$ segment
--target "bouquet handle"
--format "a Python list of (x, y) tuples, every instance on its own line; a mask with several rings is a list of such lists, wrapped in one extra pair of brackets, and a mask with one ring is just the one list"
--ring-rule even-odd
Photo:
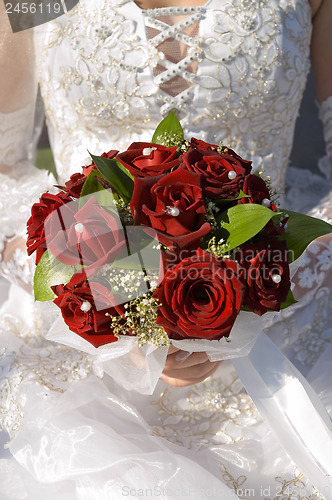
[(262, 331), (248, 356), (233, 359), (232, 361), (246, 389), (264, 420), (269, 424), (286, 451), (300, 469), (318, 490), (322, 494), (332, 499), (332, 423), (325, 407), (313, 388), (305, 378), (289, 360), (280, 351)]

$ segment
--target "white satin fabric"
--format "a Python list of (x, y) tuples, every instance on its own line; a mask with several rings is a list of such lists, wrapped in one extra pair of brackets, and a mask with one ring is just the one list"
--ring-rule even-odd
[[(132, 339), (126, 339), (112, 346), (95, 349), (66, 330), (54, 305), (34, 303), (31, 295), (14, 285), (0, 311), (0, 423), (5, 432), (1, 439), (7, 444), (0, 462), (0, 497), (7, 500), (57, 498), (71, 499), (174, 498), (206, 499), (263, 498), (332, 499), (330, 479), (330, 418), (332, 412), (331, 363), (332, 316), (331, 269), (331, 239), (323, 238), (309, 246), (294, 277), (300, 302), (283, 312), (260, 319), (242, 314), (226, 351), (209, 347), (211, 359), (227, 358), (212, 377), (202, 383), (186, 388), (171, 388), (158, 379), (167, 351), (147, 346), (131, 350)], [(88, 149), (97, 154), (115, 147), (122, 149), (135, 140), (150, 140), (155, 124), (171, 109), (176, 109), (188, 136), (193, 135), (212, 142), (223, 140), (266, 171), (278, 191), (283, 186), (295, 121), (309, 65), (310, 9), (307, 0), (272, 0), (266, 4), (256, 0), (209, 0), (202, 8), (141, 11), (132, 0), (83, 0), (68, 14), (36, 30), (36, 58), (30, 50), (30, 70), (35, 59), (60, 182), (80, 168)], [(321, 177), (292, 167), (288, 172), (289, 191), (286, 207), (307, 211), (331, 221), (331, 185)], [(25, 98), (12, 107), (0, 98), (0, 112), (11, 113), (27, 105)], [(47, 190), (48, 180), (36, 174), (35, 190)], [(189, 350), (207, 349), (203, 343), (186, 342), (180, 345)], [(27, 214), (15, 208), (12, 215), (23, 224)], [(13, 172), (8, 179), (8, 193), (13, 193)], [(25, 194), (25, 183), (15, 185)], [(8, 177), (9, 164), (2, 171)], [(19, 161), (18, 172), (26, 167)], [(237, 344), (241, 334), (246, 340)]]

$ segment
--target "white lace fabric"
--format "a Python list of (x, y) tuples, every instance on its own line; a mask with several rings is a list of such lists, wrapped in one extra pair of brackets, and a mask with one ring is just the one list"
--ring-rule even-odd
[[(277, 190), (283, 190), (295, 121), (308, 71), (311, 28), (308, 0), (209, 0), (203, 7), (158, 9), (143, 11), (131, 0), (81, 0), (69, 13), (39, 28), (36, 61), (52, 147), (61, 182), (80, 168), (89, 151), (98, 154), (115, 148), (122, 150), (135, 140), (150, 141), (155, 125), (174, 108), (182, 122), (187, 137), (195, 136), (212, 143), (222, 141), (253, 162), (255, 170), (264, 170)], [(11, 498), (47, 498), (118, 499), (132, 490), (132, 498), (140, 498), (147, 487), (171, 500), (176, 495), (198, 500), (216, 498), (292, 498), (316, 500), (323, 498), (325, 493), (314, 488), (279, 445), (270, 428), (263, 422), (229, 362), (225, 360), (214, 376), (201, 384), (181, 389), (167, 387), (161, 380), (152, 396), (139, 395), (122, 388), (119, 380), (104, 376), (88, 354), (44, 340), (58, 312), (44, 304), (35, 304), (31, 296), (14, 287), (0, 312), (0, 402), (0, 424), (9, 433), (8, 456), (0, 462), (0, 496)], [(331, 344), (331, 241), (326, 237), (310, 246), (295, 277), (304, 294), (303, 300), (280, 314), (266, 332), (304, 374), (320, 368), (320, 358)], [(22, 233), (29, 207), (48, 184), (47, 173), (21, 175), (20, 166), (17, 175), (2, 177), (8, 194), (1, 199), (6, 237)], [(331, 200), (326, 179), (293, 167), (287, 173), (288, 190), (287, 204), (290, 209), (310, 211), (330, 221)], [(316, 390), (325, 394), (328, 408), (332, 412), (329, 387), (318, 376)], [(6, 142), (13, 145), (18, 140), (10, 133)], [(3, 156), (14, 158), (11, 145)], [(17, 134), (25, 135), (18, 118)], [(27, 167), (23, 158), (17, 165)], [(13, 107), (5, 113), (18, 111)]]
[[(4, 134), (1, 144), (1, 149), (6, 160), (4, 171), (9, 171), (11, 175), (0, 173), (1, 186), (0, 199), (0, 219), (1, 223), (0, 246), (0, 272), (11, 281), (25, 285), (31, 284), (32, 275), (29, 271), (29, 260), (27, 254), (19, 250), (14, 251), (11, 259), (5, 262), (1, 257), (7, 243), (18, 238), (26, 239), (26, 223), (31, 213), (32, 204), (38, 201), (40, 195), (51, 187), (55, 179), (45, 171), (40, 171), (33, 167), (26, 155), (21, 156), (21, 146), (24, 151), (24, 141), (20, 140), (24, 131), (21, 120), (26, 117), (27, 109), (23, 109), (22, 113), (15, 111), (13, 122), (8, 112), (5, 116), (5, 122), (15, 123), (20, 116), (17, 136), (13, 127), (11, 132)], [(0, 119), (4, 117), (0, 113)], [(14, 166), (9, 168), (10, 164)]]
[(0, 164), (3, 170), (11, 168), (10, 174), (12, 177), (16, 177), (25, 170), (20, 165), (24, 164), (29, 157), (29, 144), (26, 140), (26, 133), (27, 125), (31, 120), (34, 114), (34, 101), (25, 107), (16, 111), (9, 113), (0, 113), (0, 129), (1, 139)]

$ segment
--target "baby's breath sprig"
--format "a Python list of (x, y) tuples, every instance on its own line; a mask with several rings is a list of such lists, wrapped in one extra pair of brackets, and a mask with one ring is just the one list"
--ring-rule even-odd
[(272, 181), (270, 176), (269, 175), (265, 175), (265, 169), (263, 168), (259, 170), (256, 170), (253, 174), (258, 176), (262, 178), (265, 182), (269, 191), (271, 201), (279, 207), (280, 205), (279, 199), (280, 197), (280, 193), (273, 188), (272, 185)]
[(222, 238), (217, 241), (216, 240), (216, 236), (213, 236), (208, 242), (208, 244), (207, 251), (219, 258), (227, 258), (231, 257), (224, 252), (226, 252), (229, 245), (224, 242), (226, 241)]
[(153, 244), (152, 249), (157, 250), (168, 250), (168, 247), (160, 242)]
[(224, 146), (222, 141), (220, 141), (220, 143), (217, 149), (217, 152), (220, 154), (224, 154), (228, 152), (228, 148), (225, 146)]
[(114, 268), (109, 268), (103, 275), (107, 280), (111, 288), (111, 293), (113, 294), (120, 295), (127, 300), (131, 300), (135, 298), (140, 297), (144, 294), (156, 288), (157, 285), (158, 275), (149, 272), (148, 276), (144, 270)]
[(190, 146), (190, 142), (186, 139), (184, 139), (181, 145), (178, 149), (179, 152), (183, 153), (189, 150)]
[(183, 137), (179, 134), (172, 132), (164, 132), (156, 137), (156, 143), (160, 144), (164, 146), (169, 147), (177, 146), (177, 148), (181, 148), (181, 147), (183, 143)]
[(119, 338), (122, 335), (136, 335), (138, 346), (142, 346), (147, 342), (158, 347), (165, 347), (171, 343), (169, 338), (164, 328), (156, 323), (157, 317), (158, 303), (156, 299), (152, 297), (149, 292), (141, 297), (135, 299), (124, 305), (125, 311), (123, 316), (112, 317), (110, 326), (114, 335)]
[(129, 206), (125, 203), (123, 199), (119, 197), (117, 201), (116, 200), (116, 205), (120, 219), (123, 225), (126, 226), (130, 225), (130, 226), (134, 224), (134, 220)]
[(216, 215), (220, 210), (220, 209), (213, 201), (209, 201), (206, 203), (206, 207), (207, 213), (205, 217), (206, 221), (210, 223), (210, 224), (213, 229), (217, 229)]
[(113, 268), (107, 271), (107, 278), (111, 287), (112, 294), (118, 294), (128, 299), (132, 299), (146, 292), (147, 287), (144, 278), (144, 271)]
[(280, 204), (279, 200), (280, 196), (280, 193), (272, 187), (272, 181), (270, 176), (269, 175), (265, 175), (265, 170), (263, 167), (261, 170), (253, 172), (256, 176), (257, 175), (262, 178), (265, 182), (268, 188), (270, 194), (270, 198), (272, 202), (276, 204), (279, 208)]
[(212, 200), (208, 202), (207, 202), (206, 206), (208, 210), (209, 211), (213, 213), (214, 212), (216, 213), (220, 211), (220, 209)]
[(271, 184), (269, 187), (270, 196), (271, 200), (276, 206), (280, 208), (280, 203), (279, 199), (280, 197), (280, 193), (278, 193), (275, 189), (271, 187)]

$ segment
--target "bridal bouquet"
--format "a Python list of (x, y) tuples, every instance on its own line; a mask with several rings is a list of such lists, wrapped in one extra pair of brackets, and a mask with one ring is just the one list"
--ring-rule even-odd
[(151, 143), (133, 142), (125, 152), (111, 151), (100, 156), (93, 156), (81, 173), (74, 174), (55, 194), (44, 193), (34, 206), (28, 224), (28, 254), (36, 253), (36, 268), (34, 281), (35, 299), (41, 301), (53, 300), (70, 330), (97, 348), (131, 336), (140, 347), (146, 343), (161, 347), (177, 341), (199, 339), (232, 343), (233, 327), (240, 314), (251, 312), (258, 316), (287, 307), (295, 302), (291, 289), (290, 265), (314, 238), (331, 231), (331, 226), (324, 222), (296, 213), (277, 209), (276, 197), (265, 180), (252, 169), (252, 165), (227, 146), (206, 143), (196, 138), (186, 139), (173, 111), (157, 128)]

